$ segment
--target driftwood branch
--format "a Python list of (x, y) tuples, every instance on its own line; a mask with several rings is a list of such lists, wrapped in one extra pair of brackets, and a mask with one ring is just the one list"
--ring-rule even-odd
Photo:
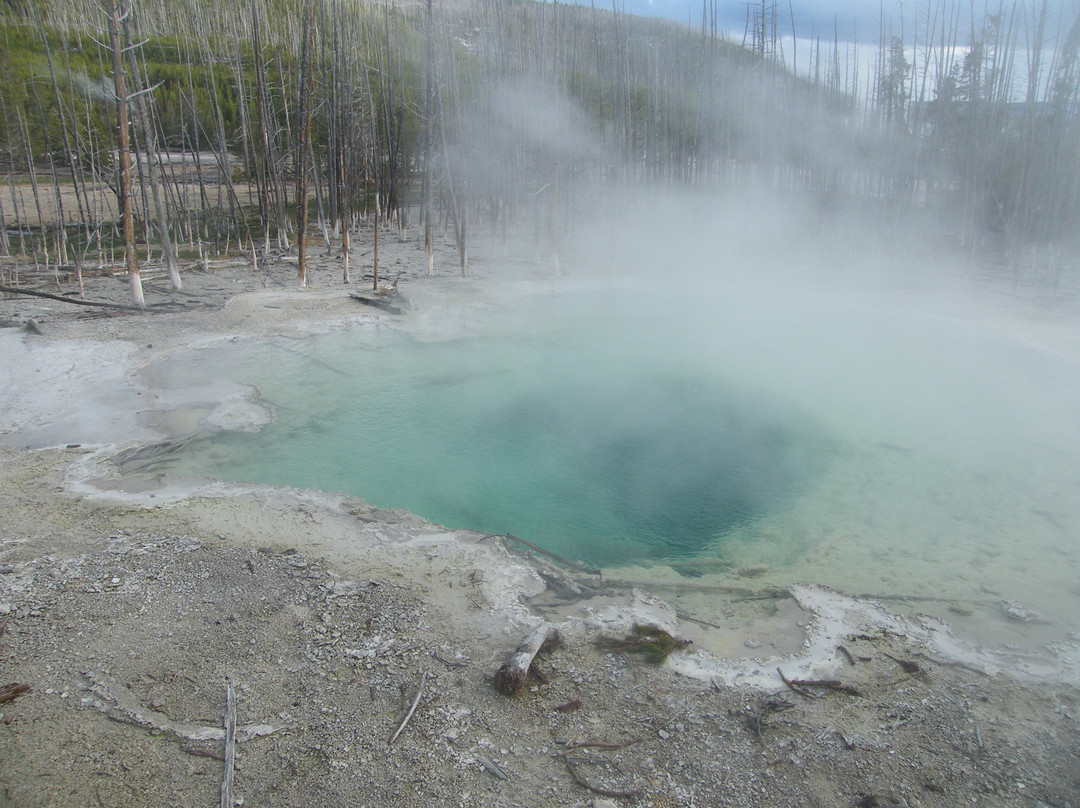
[(883, 654), (898, 664), (905, 673), (912, 674), (916, 674), (921, 672), (920, 666), (916, 663), (906, 660), (900, 659), (888, 653)]
[(405, 313), (404, 309), (380, 297), (373, 297), (353, 292), (349, 296), (358, 301), (366, 305), (374, 307), (392, 314), (400, 315)]
[(224, 755), (224, 773), (221, 794), (221, 808), (232, 808), (233, 802), (232, 794), (235, 764), (236, 716), (236, 707), (235, 692), (231, 682), (227, 685), (226, 702), (226, 711), (224, 719), (225, 746)]
[(97, 301), (84, 300), (18, 287), (13, 287), (0, 284), (0, 292), (37, 297), (78, 305), (132, 311), (142, 311), (141, 307), (125, 304), (119, 304)]
[(628, 799), (640, 796), (642, 792), (639, 790), (615, 790), (593, 785), (584, 780), (576, 769), (574, 763), (566, 756), (562, 756), (563, 761), (574, 783), (585, 789), (598, 795), (613, 798), (624, 798)]
[[(84, 680), (79, 683), (79, 688), (85, 693), (84, 701), (112, 720), (169, 735), (179, 741), (225, 741), (226, 733), (223, 727), (201, 726), (173, 720), (159, 712), (144, 707), (129, 689), (102, 677), (84, 674)], [(248, 724), (235, 728), (236, 740), (242, 742), (256, 737), (270, 735), (286, 729), (288, 725)]]
[(509, 779), (508, 774), (499, 766), (495, 762), (484, 756), (477, 755), (476, 758), (487, 771), (500, 780), (505, 780)]
[(153, 92), (161, 86), (164, 82), (160, 82), (152, 87), (145, 88), (136, 92), (127, 94), (125, 101), (130, 101), (134, 99)]
[(0, 686), (0, 704), (13, 700), (19, 696), (31, 691), (31, 686), (23, 683), (11, 683), (6, 685)]
[(748, 726), (759, 742), (763, 740), (762, 732), (764, 725), (764, 720), (769, 714), (792, 708), (794, 705), (779, 696), (769, 696), (762, 701), (757, 710), (750, 714), (747, 719)]
[(535, 570), (553, 593), (566, 600), (586, 598), (586, 592), (594, 594), (596, 590), (584, 587), (560, 569), (552, 565), (542, 562), (538, 559), (534, 559)]
[(786, 686), (794, 692), (806, 698), (811, 699), (815, 698), (812, 693), (803, 688), (799, 687), (796, 683), (790, 680), (784, 675), (779, 667), (776, 668), (777, 672)]
[(676, 609), (676, 615), (679, 619), (694, 623), (702, 626), (717, 629), (723, 629), (726, 627), (693, 616), (680, 609)]
[(862, 693), (856, 688), (852, 686), (844, 684), (841, 681), (833, 679), (816, 679), (812, 680), (794, 679), (789, 684), (803, 688), (822, 688), (855, 696), (862, 696)]
[(791, 592), (787, 588), (767, 587), (757, 589), (746, 587), (717, 584), (706, 584), (682, 581), (649, 581), (605, 578), (603, 582), (605, 586), (621, 589), (641, 588), (646, 589), (670, 589), (699, 592), (710, 592), (737, 595), (746, 600), (769, 599), (780, 599), (792, 597)]
[(599, 749), (607, 751), (624, 749), (637, 744), (654, 736), (673, 724), (682, 716), (675, 716), (660, 726), (654, 728), (643, 734), (626, 741), (617, 743), (607, 742), (571, 741), (567, 746), (571, 748), (590, 748)]
[(584, 573), (592, 575), (597, 575), (601, 574), (601, 570), (589, 568), (575, 562), (570, 561), (529, 541), (508, 533), (502, 537), (520, 544), (533, 550), (569, 568)]
[(426, 670), (422, 675), (415, 697), (407, 713), (389, 740), (389, 744), (393, 744), (409, 722), (413, 716), (418, 706), (424, 690), (427, 676)]
[(537, 654), (546, 646), (561, 643), (561, 635), (551, 623), (544, 623), (532, 631), (519, 646), (509, 661), (496, 672), (493, 683), (496, 690), (502, 694), (510, 696), (518, 694), (524, 688), (528, 672)]

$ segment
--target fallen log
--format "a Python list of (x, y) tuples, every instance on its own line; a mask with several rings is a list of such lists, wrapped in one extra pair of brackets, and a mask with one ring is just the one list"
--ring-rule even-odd
[(27, 684), (14, 682), (6, 685), (0, 686), (0, 704), (13, 700), (19, 696), (32, 691), (31, 686)]
[(141, 312), (142, 308), (132, 305), (78, 299), (19, 287), (13, 287), (0, 284), (0, 292), (18, 295), (32, 296), (52, 300), (84, 306)]
[(781, 668), (777, 666), (776, 670), (785, 685), (794, 692), (805, 698), (812, 699), (816, 697), (813, 694), (806, 690), (787, 678), (782, 672)]
[(43, 336), (43, 331), (33, 318), (28, 318), (23, 325), (20, 330), (24, 332), (40, 336)]
[(736, 595), (745, 600), (768, 599), (780, 599), (792, 597), (791, 592), (787, 588), (773, 587), (753, 588), (729, 585), (700, 583), (685, 581), (652, 581), (605, 578), (602, 583), (607, 587), (621, 589), (639, 588), (646, 589), (670, 589), (697, 592), (709, 592)]
[(562, 644), (562, 638), (555, 626), (549, 623), (544, 623), (532, 631), (518, 647), (508, 662), (503, 665), (496, 673), (493, 682), (495, 689), (504, 695), (512, 696), (521, 692), (524, 688), (529, 670), (538, 654), (543, 650)]
[(570, 561), (529, 541), (507, 533), (500, 537), (520, 544), (553, 560), (566, 567), (586, 574), (595, 575), (601, 575), (601, 570), (587, 567), (575, 562)]
[[(173, 720), (155, 710), (145, 707), (128, 688), (99, 674), (83, 673), (84, 679), (78, 683), (79, 688), (85, 695), (84, 701), (110, 719), (145, 729), (155, 733), (171, 736), (182, 743), (186, 741), (226, 741), (225, 727), (201, 726)], [(257, 737), (274, 734), (287, 729), (286, 725), (250, 724), (234, 728), (236, 741), (245, 741)]]
[(690, 645), (691, 641), (677, 638), (659, 627), (650, 625), (634, 624), (629, 634), (623, 639), (600, 638), (595, 644), (602, 649), (619, 653), (636, 653), (642, 655), (649, 664), (662, 665), (672, 653)]
[(562, 759), (574, 783), (587, 790), (602, 796), (620, 799), (633, 799), (641, 796), (642, 791), (637, 789), (629, 790), (619, 790), (611, 789), (591, 784), (581, 777), (581, 776), (575, 767), (576, 763), (567, 756), (563, 754)]
[(353, 292), (349, 296), (359, 302), (385, 311), (392, 314), (401, 315), (405, 313), (404, 309), (380, 297), (373, 297)]

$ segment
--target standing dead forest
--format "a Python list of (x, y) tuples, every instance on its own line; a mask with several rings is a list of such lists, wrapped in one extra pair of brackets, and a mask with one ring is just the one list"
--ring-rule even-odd
[(795, 31), (810, 69), (792, 70), (784, 45), (786, 8), (768, 0), (749, 3), (741, 41), (719, 30), (716, 0), (704, 0), (696, 27), (629, 15), (614, 1), (611, 8), (520, 0), (4, 0), (0, 4), (0, 267), (4, 292), (12, 295), (47, 279), (54, 292), (77, 298), (87, 273), (128, 273), (132, 305), (141, 306), (140, 270), (153, 269), (181, 288), (181, 269), (226, 254), (247, 256), (258, 270), (270, 257), (298, 250), (298, 283), (305, 283), (305, 242), (319, 239), (341, 257), (342, 280), (379, 283), (378, 254), (350, 268), (351, 235), (363, 220), (403, 238), (422, 232), (432, 273), (434, 232), (453, 239), (459, 259), (452, 271), (468, 274), (468, 239), (482, 227), (498, 235), (523, 229), (551, 242), (583, 212), (627, 185), (675, 190), (762, 187), (807, 198), (822, 210), (857, 211), (872, 228), (919, 220), (919, 239), (937, 238), (976, 261), (992, 261), (1013, 283), (1055, 288), (1072, 275), (1080, 201), (1080, 19), (1061, 19), (1045, 0), (1017, 0), (984, 17), (960, 0), (925, 0), (902, 28), (885, 23), (863, 44)]

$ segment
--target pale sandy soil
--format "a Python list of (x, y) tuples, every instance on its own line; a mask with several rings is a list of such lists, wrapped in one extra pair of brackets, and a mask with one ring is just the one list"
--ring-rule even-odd
[[(547, 583), (554, 575), (479, 533), (450, 532), (411, 516), (328, 493), (131, 479), (90, 486), (78, 480), (102, 444), (153, 439), (162, 422), (128, 417), (140, 406), (121, 371), (206, 340), (334, 327), (379, 315), (348, 298), (336, 259), (315, 246), (309, 289), (294, 288), (291, 265), (278, 260), (260, 275), (242, 263), (215, 265), (210, 274), (187, 270), (183, 295), (171, 295), (162, 276), (147, 276), (148, 303), (182, 300), (184, 307), (147, 315), (104, 313), (51, 301), (22, 298), (0, 300), (0, 370), (16, 379), (0, 395), (0, 684), (25, 683), (33, 689), (0, 706), (0, 806), (206, 806), (221, 799), (227, 682), (236, 687), (238, 736), (233, 795), (234, 805), (505, 806), (639, 805), (644, 806), (1080, 806), (1080, 692), (1068, 680), (1023, 678), (962, 658), (935, 627), (897, 619), (882, 608), (811, 588), (750, 606), (788, 633), (755, 676), (693, 678), (694, 645), (655, 668), (634, 655), (597, 647), (597, 638), (623, 636), (633, 621), (660, 623), (682, 637), (700, 638), (704, 627), (680, 621), (672, 608), (650, 593), (609, 590), (586, 603)], [(489, 290), (506, 281), (478, 249), (474, 280), (454, 279), (454, 251), (440, 245), (440, 279), (422, 279), (423, 252), (391, 238), (382, 244), (383, 265), (421, 312), (493, 304)], [(490, 677), (542, 613), (563, 621), (566, 644), (544, 658), (539, 677), (515, 700), (494, 693)], [(837, 679), (847, 690), (807, 688), (810, 698), (783, 685), (773, 666), (792, 676)], [(123, 302), (126, 279), (102, 276), (87, 289), (93, 299)], [(64, 394), (81, 391), (118, 417), (90, 421)], [(416, 711), (393, 745), (389, 741), (416, 699)], [(42, 334), (16, 331), (32, 318)], [(356, 263), (371, 260), (365, 245)]]

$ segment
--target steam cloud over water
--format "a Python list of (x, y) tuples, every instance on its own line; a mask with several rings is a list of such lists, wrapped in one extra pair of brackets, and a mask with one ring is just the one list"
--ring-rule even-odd
[[(822, 224), (814, 208), (748, 195), (738, 199), (702, 196), (677, 201), (653, 196), (597, 204), (594, 217), (580, 219), (561, 244), (563, 277), (537, 281), (531, 248), (476, 258), (480, 284), (499, 304), (458, 310), (438, 304), (398, 330), (358, 331), (202, 352), (152, 370), (144, 381), (151, 387), (180, 387), (218, 376), (256, 386), (277, 420), (256, 435), (215, 435), (186, 471), (351, 492), (384, 507), (405, 507), (447, 525), (515, 534), (609, 569), (644, 563), (719, 583), (745, 569), (763, 570), (769, 585), (813, 581), (858, 594), (939, 599), (918, 604), (986, 642), (1031, 647), (1075, 631), (1080, 624), (1079, 561), (1072, 530), (1080, 521), (1080, 419), (1073, 405), (1080, 393), (1076, 347), (1025, 321), (1022, 306), (929, 250), (894, 253), (872, 234)], [(979, 604), (969, 616), (948, 610), (951, 602)], [(1041, 618), (1026, 622), (1008, 617), (1013, 606)]]
[[(365, 99), (350, 111), (319, 96), (314, 129), (356, 146), (345, 156), (320, 143), (297, 147), (330, 181), (352, 173), (354, 218), (372, 200), (407, 239), (413, 190), (436, 204), (422, 219), (447, 246), (431, 282), (395, 264), (380, 271), (423, 301), (412, 313), (309, 338), (254, 341), (182, 353), (139, 374), (139, 384), (195, 414), (190, 440), (161, 467), (175, 473), (344, 491), (458, 528), (516, 535), (627, 576), (692, 576), (717, 587), (751, 575), (774, 587), (816, 581), (855, 594), (914, 600), (980, 638), (1028, 647), (1080, 630), (1080, 553), (1075, 538), (1080, 519), (1080, 341), (1051, 308), (1072, 306), (1079, 274), (1075, 269), (1080, 28), (1062, 21), (1061, 58), (1041, 66), (1031, 10), (1010, 21), (991, 15), (935, 57), (882, 27), (873, 81), (818, 50), (819, 76), (794, 76), (777, 52), (776, 24), (761, 18), (744, 50), (709, 31), (636, 23), (592, 9), (523, 3), (475, 26), (452, 20), (421, 60), (412, 18), (338, 18), (341, 35), (371, 50), (336, 52), (342, 96)], [(255, 238), (288, 250), (285, 178), (269, 176), (292, 158), (279, 142), (253, 173), (267, 172)], [(1030, 35), (1031, 80), (1017, 88), (1010, 65), (1022, 32)], [(266, 29), (267, 51), (295, 38), (281, 21), (253, 14), (251, 25)], [(243, 215), (196, 212), (235, 245)], [(461, 270), (441, 262), (456, 240)], [(54, 424), (35, 433), (47, 441), (64, 431)]]

